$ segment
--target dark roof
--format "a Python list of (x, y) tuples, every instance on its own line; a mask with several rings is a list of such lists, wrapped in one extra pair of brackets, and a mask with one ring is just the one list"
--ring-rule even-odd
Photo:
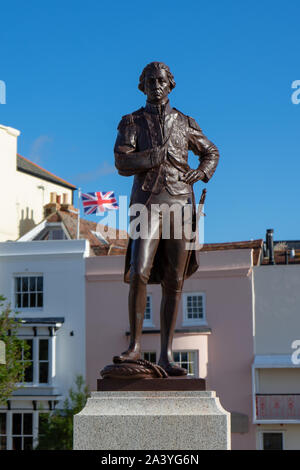
[(289, 250), (294, 249), (300, 249), (300, 240), (277, 240), (279, 241), (274, 241), (274, 247), (276, 247), (276, 245), (280, 245), (279, 244), (283, 246), (284, 244)]
[[(275, 264), (280, 265), (286, 264), (286, 251), (289, 254), (288, 259), (288, 264), (300, 264), (300, 240), (282, 240), (280, 241), (274, 241), (274, 256)], [(269, 265), (269, 257), (267, 256), (263, 258), (262, 263), (264, 265)], [(290, 256), (290, 252), (293, 248), (295, 252), (295, 256), (293, 257)]]
[(262, 247), (263, 242), (262, 238), (257, 240), (243, 241), (234, 242), (218, 243), (204, 244), (203, 247), (202, 251), (211, 251), (226, 250), (239, 249), (260, 248)]
[[(274, 253), (275, 263), (276, 265), (280, 265), (287, 264), (286, 261), (286, 259), (285, 252), (279, 252), (275, 251)], [(300, 264), (300, 250), (295, 250), (295, 256), (296, 257), (292, 258), (289, 256), (288, 262), (289, 266), (291, 264)], [(267, 257), (265, 257), (262, 262), (261, 264), (266, 265), (270, 264), (269, 263), (269, 258)]]
[(17, 170), (31, 175), (51, 182), (76, 191), (76, 186), (75, 186), (59, 177), (53, 174), (22, 156), (17, 153)]

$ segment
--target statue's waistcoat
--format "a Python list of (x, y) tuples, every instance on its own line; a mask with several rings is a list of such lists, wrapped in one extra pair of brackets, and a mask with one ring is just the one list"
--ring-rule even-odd
[(158, 194), (165, 186), (171, 195), (177, 195), (188, 194), (192, 192), (192, 187), (181, 180), (181, 176), (189, 170), (188, 159), (188, 141), (187, 134), (189, 127), (188, 118), (173, 108), (164, 116), (164, 122), (161, 122), (160, 115), (149, 112), (143, 108), (132, 115), (132, 124), (135, 128), (138, 147), (140, 151), (160, 146), (166, 143), (166, 158), (162, 165), (158, 168), (153, 168), (144, 173), (135, 175), (135, 180), (133, 186), (132, 194), (133, 196), (137, 188), (141, 188), (145, 191), (149, 191)]

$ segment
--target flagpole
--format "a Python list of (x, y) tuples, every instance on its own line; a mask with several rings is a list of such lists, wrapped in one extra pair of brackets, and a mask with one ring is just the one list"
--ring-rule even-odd
[(80, 202), (81, 192), (81, 188), (78, 188), (78, 209), (77, 226), (77, 239), (81, 238), (80, 237)]

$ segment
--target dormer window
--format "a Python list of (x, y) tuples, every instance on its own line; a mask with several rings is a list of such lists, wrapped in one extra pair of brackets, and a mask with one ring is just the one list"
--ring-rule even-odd
[(63, 230), (61, 229), (51, 229), (40, 239), (43, 240), (58, 240), (67, 239), (67, 238)]
[(47, 223), (45, 227), (34, 239), (35, 240), (64, 240), (69, 239), (69, 237), (66, 232), (66, 231), (61, 223)]

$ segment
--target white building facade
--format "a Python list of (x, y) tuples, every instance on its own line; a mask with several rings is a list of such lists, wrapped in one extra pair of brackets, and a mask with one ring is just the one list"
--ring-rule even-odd
[(17, 141), (21, 131), (0, 124), (0, 198), (1, 202), (0, 235), (0, 241), (16, 240), (30, 230), (44, 219), (44, 205), (50, 202), (51, 193), (55, 193), (68, 204), (71, 204), (73, 200), (73, 192), (76, 187), (44, 169), (38, 165), (17, 154)]
[(259, 266), (254, 268), (255, 308), (254, 333), (254, 350), (255, 354), (253, 366), (253, 421), (257, 428), (257, 449), (299, 450), (300, 446), (300, 287), (300, 264), (289, 265)]
[(0, 407), (0, 449), (24, 450), (34, 448), (38, 440), (40, 414), (61, 407), (78, 374), (85, 378), (86, 370), (85, 315), (85, 259), (89, 254), (89, 243), (85, 240), (49, 240), (47, 241), (17, 242), (0, 243), (0, 292), (11, 304), (13, 310), (19, 312), (17, 316), (21, 321), (18, 334), (30, 346), (29, 366), (26, 370), (25, 380), (12, 395), (6, 407)]

